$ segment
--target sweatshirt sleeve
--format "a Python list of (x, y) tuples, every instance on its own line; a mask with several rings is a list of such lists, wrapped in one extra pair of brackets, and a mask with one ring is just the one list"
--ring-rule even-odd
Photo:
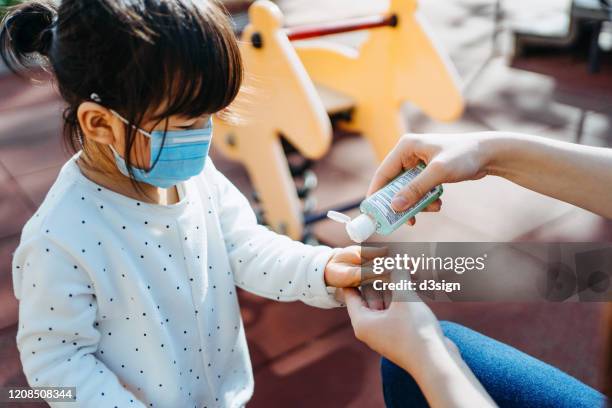
[(94, 326), (97, 308), (93, 285), (88, 275), (77, 261), (51, 239), (43, 238), (34, 239), (18, 247), (13, 258), (13, 275), (15, 296), (19, 299), (19, 325), (16, 339), (24, 372), (30, 387), (76, 387), (76, 400), (59, 402), (47, 401), (51, 407), (70, 407), (74, 408), (112, 406), (146, 407), (133, 394), (122, 385), (115, 374), (93, 354), (97, 349), (101, 334)]
[(324, 280), (324, 270), (334, 250), (326, 246), (310, 246), (293, 240), (286, 236), (278, 234), (257, 223), (256, 216), (248, 201), (232, 183), (210, 163), (217, 192), (217, 199), (220, 223), (236, 285), (252, 293), (275, 300), (284, 301), (293, 301), (297, 300), (322, 309), (342, 306), (334, 297), (335, 289), (327, 287)]

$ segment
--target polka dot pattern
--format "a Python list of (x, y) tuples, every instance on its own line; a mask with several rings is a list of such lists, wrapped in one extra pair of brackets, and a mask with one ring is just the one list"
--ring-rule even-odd
[[(325, 288), (322, 271), (331, 254), (331, 248), (307, 246), (278, 235), (259, 225), (245, 197), (208, 161), (203, 174), (179, 185), (180, 203), (164, 206), (140, 202), (96, 185), (81, 174), (75, 162), (76, 154), (62, 169), (57, 181), (37, 212), (24, 228), (21, 243), (13, 257), (14, 286), (21, 303), (17, 339), (24, 364), (24, 371), (31, 386), (77, 386), (77, 401), (89, 406), (150, 407), (208, 407), (237, 406), (247, 403), (253, 391), (253, 379), (235, 286), (269, 298), (284, 301), (300, 300), (317, 307), (338, 307)], [(67, 378), (74, 383), (63, 384)]]

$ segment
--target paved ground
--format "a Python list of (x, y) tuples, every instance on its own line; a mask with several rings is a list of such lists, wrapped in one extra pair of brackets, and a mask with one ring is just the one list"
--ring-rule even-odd
[[(411, 132), (458, 132), (478, 130), (515, 130), (598, 146), (612, 146), (612, 60), (604, 61), (604, 71), (596, 76), (587, 76), (584, 61), (570, 57), (530, 58), (512, 62), (507, 59), (508, 37), (503, 30), (493, 53), (492, 43), (493, 22), (491, 2), (480, 0), (429, 0), (422, 8), (467, 83), (465, 91), (468, 107), (461, 121), (447, 125), (433, 122), (408, 105), (404, 112)], [(344, 310), (320, 311), (298, 303), (282, 305), (242, 293), (242, 306), (256, 377), (256, 392), (251, 406), (373, 407), (382, 405), (377, 356), (354, 339)], [(59, 140), (61, 105), (49, 87), (29, 87), (7, 76), (0, 77), (0, 298), (0, 385), (25, 384), (14, 342), (16, 305), (10, 284), (10, 255), (18, 243), (21, 226), (33, 214), (67, 156)], [(445, 192), (445, 205), (441, 214), (420, 216), (416, 227), (402, 229), (395, 238), (414, 241), (487, 241), (494, 240), (583, 241), (612, 241), (612, 223), (592, 214), (523, 189), (499, 179), (449, 186)], [(517, 347), (559, 367), (595, 387), (601, 385), (603, 335), (600, 326), (602, 306), (595, 304), (499, 304), (434, 305), (438, 317), (460, 322)], [(338, 136), (331, 152), (314, 167), (321, 180), (316, 193), (320, 209), (363, 196), (376, 163), (366, 141), (356, 136)], [(216, 164), (249, 196), (251, 189), (244, 169), (214, 153)], [(349, 245), (341, 227), (324, 221), (315, 228), (320, 240), (331, 245)], [(292, 0), (285, 0), (283, 6), (295, 13), (301, 7)], [(511, 21), (524, 9), (509, 9), (506, 22)], [(291, 21), (310, 18), (298, 12)]]

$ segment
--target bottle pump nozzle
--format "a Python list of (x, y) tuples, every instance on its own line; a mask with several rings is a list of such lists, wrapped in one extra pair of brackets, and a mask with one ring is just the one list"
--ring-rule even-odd
[(371, 217), (366, 214), (361, 214), (353, 220), (347, 215), (334, 211), (329, 211), (327, 214), (328, 218), (340, 223), (346, 224), (346, 230), (350, 238), (355, 242), (360, 243), (368, 239), (376, 230), (376, 223)]

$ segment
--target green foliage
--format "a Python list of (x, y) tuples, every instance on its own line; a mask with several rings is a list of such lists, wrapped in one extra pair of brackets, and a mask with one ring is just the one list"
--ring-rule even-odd
[(6, 12), (8, 6), (9, 7), (15, 5), (21, 2), (21, 0), (0, 0), (0, 18), (2, 18)]
[(8, 7), (16, 4), (20, 2), (20, 0), (0, 0), (0, 7)]

